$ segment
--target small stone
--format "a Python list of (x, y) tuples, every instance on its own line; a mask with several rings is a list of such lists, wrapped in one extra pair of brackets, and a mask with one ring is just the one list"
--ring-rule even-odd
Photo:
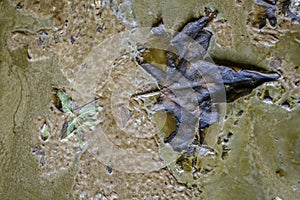
[(71, 44), (74, 44), (75, 40), (75, 39), (72, 35), (70, 38)]
[(23, 7), (23, 6), (20, 1), (16, 6), (17, 9), (22, 9)]
[(103, 31), (103, 27), (100, 25), (98, 25), (96, 29), (97, 32), (101, 33)]
[(107, 170), (109, 174), (111, 174), (113, 170), (110, 166), (107, 166)]

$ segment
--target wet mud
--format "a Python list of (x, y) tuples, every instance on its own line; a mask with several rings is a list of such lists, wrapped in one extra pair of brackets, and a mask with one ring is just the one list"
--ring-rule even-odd
[[(299, 1), (246, 1), (242, 0), (228, 1), (157, 1), (105, 1), (58, 1), (2, 0), (0, 4), (0, 114), (1, 127), (0, 132), (0, 199), (223, 199), (297, 199), (300, 194), (299, 189), (300, 171), (299, 102), (300, 63), (299, 54), (300, 46)], [(196, 144), (180, 153), (163, 145), (163, 139), (170, 136), (175, 129), (178, 118), (171, 113), (152, 110), (159, 101), (159, 94), (143, 94), (150, 90), (156, 91), (157, 83), (134, 61), (140, 59), (140, 49), (125, 39), (122, 44), (112, 40), (108, 45), (107, 39), (123, 32), (130, 32), (136, 27), (151, 27), (162, 24), (168, 29), (179, 31), (188, 23), (206, 15), (206, 8), (218, 11), (217, 15), (205, 28), (203, 35), (211, 37), (207, 52), (216, 65), (258, 71), (279, 74), (278, 80), (261, 84), (246, 95), (219, 105), (220, 119), (206, 128), (202, 144)], [(77, 108), (93, 100), (103, 109), (97, 114), (99, 125), (109, 140), (133, 156), (135, 152), (148, 153), (163, 164), (157, 170), (145, 172), (126, 172), (125, 167), (99, 159), (97, 141), (91, 142), (90, 150), (81, 146), (73, 133), (61, 139), (61, 132), (65, 123), (70, 117), (53, 99), (53, 88), (60, 88), (72, 98), (72, 107)], [(131, 49), (129, 57), (116, 49), (123, 45)], [(84, 140), (88, 142), (95, 138), (92, 131), (86, 130)], [(107, 47), (94, 52), (94, 47), (102, 43)], [(160, 56), (160, 69), (164, 69), (165, 56)], [(177, 156), (174, 162), (161, 162), (171, 160), (173, 155)], [(133, 157), (132, 163), (140, 164)]]

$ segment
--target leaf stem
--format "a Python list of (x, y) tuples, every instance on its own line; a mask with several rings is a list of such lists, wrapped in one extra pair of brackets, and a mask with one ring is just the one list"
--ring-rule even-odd
[(92, 103), (98, 100), (99, 100), (99, 98), (95, 98), (95, 99), (88, 102), (84, 104), (73, 109), (73, 111), (83, 108), (83, 107)]

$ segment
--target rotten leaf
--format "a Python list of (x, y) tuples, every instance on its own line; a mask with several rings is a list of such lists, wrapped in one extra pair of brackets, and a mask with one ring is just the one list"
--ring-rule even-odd
[[(207, 12), (207, 16), (200, 17), (197, 21), (188, 23), (179, 33), (170, 36), (162, 24), (157, 27), (152, 28), (148, 43), (155, 42), (161, 44), (163, 40), (167, 45), (163, 53), (159, 53), (165, 56), (166, 66), (162, 67), (155, 62), (154, 48), (146, 46), (154, 46), (150, 44), (143, 44), (142, 52), (143, 60), (137, 60), (141, 67), (157, 81), (160, 94), (158, 102), (153, 109), (156, 111), (163, 110), (173, 114), (177, 122), (177, 129), (167, 136), (163, 141), (170, 144), (174, 150), (180, 152), (187, 149), (193, 145), (205, 145), (205, 129), (219, 120), (218, 103), (230, 102), (248, 94), (255, 88), (265, 82), (275, 80), (280, 76), (277, 74), (269, 74), (256, 71), (246, 70), (241, 68), (237, 70), (226, 66), (216, 65), (209, 61), (205, 60), (205, 54), (209, 44), (212, 33), (204, 28), (215, 16), (216, 12)], [(146, 59), (150, 57), (152, 60)]]

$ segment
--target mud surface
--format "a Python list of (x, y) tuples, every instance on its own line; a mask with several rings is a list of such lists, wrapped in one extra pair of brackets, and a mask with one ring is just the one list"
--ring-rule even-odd
[[(287, 199), (296, 200), (300, 195), (300, 170), (299, 103), (300, 61), (299, 57), (300, 43), (299, 1), (242, 1), (172, 1), (58, 1), (2, 0), (0, 4), (0, 124), (0, 199)], [(142, 70), (133, 59), (139, 56), (136, 46), (126, 39), (126, 33), (120, 43), (114, 36), (129, 32), (135, 27), (150, 27), (163, 23), (166, 28), (178, 31), (188, 22), (204, 15), (205, 7), (218, 10), (218, 15), (206, 28), (214, 34), (207, 52), (217, 64), (271, 71), (282, 75), (278, 81), (263, 84), (250, 94), (231, 103), (220, 106), (224, 110), (221, 121), (208, 128), (205, 140), (206, 147), (198, 147), (198, 154), (172, 153), (172, 149), (160, 142), (160, 138), (175, 130), (173, 115), (154, 114), (152, 108), (157, 103), (157, 95), (139, 97), (133, 96), (155, 87), (155, 80)], [(96, 115), (100, 121), (95, 131), (87, 131), (83, 149), (73, 135), (64, 139), (60, 138), (62, 128), (70, 115), (57, 109), (54, 104), (52, 89), (63, 88), (72, 99), (74, 109), (94, 100), (104, 109)], [(111, 154), (104, 154), (98, 146), (105, 147), (105, 141), (111, 141), (120, 149), (110, 149)], [(159, 164), (151, 166), (153, 170), (145, 170), (149, 159)], [(146, 154), (151, 157), (140, 157), (135, 152)], [(271, 6), (271, 14), (266, 15), (267, 6)], [(130, 48), (130, 56), (122, 50)], [(127, 165), (122, 165), (124, 159), (128, 161)]]

